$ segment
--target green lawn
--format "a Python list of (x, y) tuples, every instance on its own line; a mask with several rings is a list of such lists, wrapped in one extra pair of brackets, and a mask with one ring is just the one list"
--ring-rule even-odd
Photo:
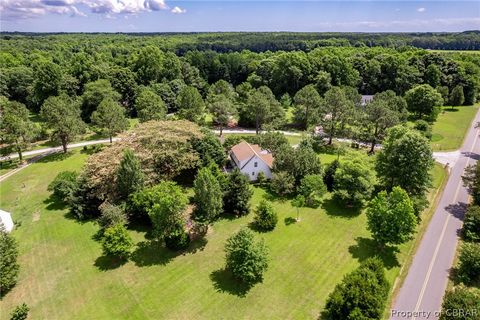
[[(300, 143), (300, 141), (305, 137), (301, 135), (285, 135), (286, 138), (291, 145), (296, 145)], [(252, 133), (243, 133), (239, 134), (235, 133), (223, 133), (224, 138), (225, 137), (230, 136), (253, 136), (256, 134)]]
[(449, 107), (443, 107), (443, 110), (434, 124), (432, 130), (432, 146), (435, 151), (448, 150), (457, 150), (462, 144), (466, 133), (469, 128), (471, 123), (474, 118), (479, 106), (465, 106), (457, 107), (453, 110)]
[[(0, 208), (13, 212), (13, 219), (22, 225), (12, 234), (19, 240), (21, 269), (19, 283), (0, 303), (0, 319), (8, 319), (8, 315), (15, 305), (25, 301), (29, 306), (31, 319), (286, 319), (317, 319), (328, 295), (345, 274), (354, 269), (360, 261), (374, 254), (375, 249), (367, 231), (365, 215), (338, 207), (327, 198), (321, 208), (315, 209), (304, 208), (300, 209), (301, 223), (290, 223), (297, 214), (288, 202), (275, 201), (274, 205), (279, 214), (279, 224), (273, 232), (257, 235), (264, 238), (270, 250), (271, 261), (263, 283), (258, 284), (249, 291), (238, 285), (224, 269), (223, 245), (228, 237), (252, 220), (252, 215), (238, 219), (223, 219), (215, 223), (204, 242), (195, 242), (189, 251), (183, 254), (176, 254), (150, 244), (141, 228), (130, 231), (138, 245), (131, 261), (118, 267), (102, 255), (100, 245), (94, 238), (99, 227), (93, 222), (78, 222), (69, 216), (66, 209), (50, 201), (47, 185), (60, 170), (79, 170), (87, 156), (77, 150), (70, 153), (68, 157), (61, 155), (50, 156), (34, 164), (3, 182), (0, 191)], [(388, 270), (388, 279), (393, 283), (413, 243), (403, 245), (396, 259), (392, 250), (386, 250), (382, 255)], [(263, 198), (271, 199), (270, 195), (260, 188), (255, 188), (253, 205)], [(435, 170), (435, 187), (443, 180), (444, 172), (439, 166)]]

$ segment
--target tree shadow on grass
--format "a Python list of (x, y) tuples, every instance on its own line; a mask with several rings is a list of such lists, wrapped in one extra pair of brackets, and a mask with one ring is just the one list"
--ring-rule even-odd
[(286, 217), (284, 220), (284, 222), (286, 226), (296, 223), (298, 221), (295, 218), (291, 217)]
[(47, 205), (46, 208), (48, 210), (54, 211), (55, 210), (65, 210), (63, 209), (67, 208), (67, 204), (65, 202), (53, 195), (53, 192), (48, 198), (43, 201), (43, 203)]
[(101, 256), (96, 259), (94, 264), (99, 270), (104, 271), (112, 270), (117, 268), (123, 265), (128, 261), (127, 259), (123, 259), (116, 257), (108, 256), (105, 255)]
[(380, 258), (387, 269), (400, 266), (396, 254), (400, 250), (396, 247), (391, 246), (387, 246), (381, 251), (377, 242), (370, 238), (356, 237), (357, 244), (349, 247), (349, 251), (352, 255), (352, 257), (359, 260), (359, 262), (362, 262), (368, 258), (376, 256)]
[(140, 267), (156, 265), (166, 265), (175, 258), (180, 255), (193, 254), (199, 251), (203, 251), (208, 241), (207, 239), (202, 237), (191, 242), (188, 248), (184, 250), (174, 251), (167, 248), (160, 242), (155, 240), (143, 241), (138, 243), (135, 251), (131, 255), (131, 259), (135, 264), (136, 266)]
[(62, 161), (67, 159), (73, 155), (73, 152), (69, 152), (65, 153), (61, 152), (56, 152), (58, 153), (53, 153), (38, 160), (37, 162), (41, 163), (45, 163), (58, 161)]
[(267, 233), (273, 231), (273, 229), (270, 230), (264, 229), (260, 227), (254, 222), (253, 221), (248, 224), (248, 228), (252, 230), (253, 231), (260, 233)]
[(361, 209), (357, 207), (347, 207), (343, 205), (338, 203), (336, 200), (332, 199), (325, 199), (322, 204), (322, 208), (325, 210), (328, 215), (332, 216), (345, 218), (350, 219), (356, 217), (361, 213)]
[(214, 288), (217, 292), (226, 293), (240, 297), (244, 298), (252, 286), (244, 283), (235, 278), (231, 272), (225, 269), (218, 269), (220, 270), (213, 271), (210, 275), (210, 279), (212, 280)]
[(137, 244), (137, 249), (131, 254), (131, 259), (136, 265), (140, 267), (156, 265), (166, 265), (177, 256), (182, 253), (178, 252), (174, 252), (164, 247), (160, 242), (156, 241), (142, 241)]

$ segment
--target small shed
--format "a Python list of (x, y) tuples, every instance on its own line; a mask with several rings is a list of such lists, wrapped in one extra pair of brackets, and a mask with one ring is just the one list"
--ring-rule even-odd
[(6, 231), (9, 232), (10, 232), (13, 230), (14, 226), (13, 219), (12, 221), (11, 214), (8, 212), (4, 211), (0, 209), (0, 223), (4, 226)]

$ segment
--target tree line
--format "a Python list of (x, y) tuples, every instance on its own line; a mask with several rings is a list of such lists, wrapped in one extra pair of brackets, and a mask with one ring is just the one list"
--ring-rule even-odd
[[(138, 42), (153, 38), (164, 38), (165, 40), (161, 42), (165, 49), (172, 50), (181, 55), (186, 52), (195, 50), (202, 51), (210, 50), (222, 53), (234, 51), (250, 50), (254, 52), (277, 51), (312, 50), (319, 47), (332, 46), (372, 47), (377, 46), (398, 48), (407, 46), (411, 46), (426, 49), (453, 50), (480, 50), (480, 37), (478, 31), (466, 31), (447, 33), (436, 32), (430, 33), (346, 33), (326, 32), (322, 33), (282, 32), (240, 32), (218, 33), (133, 33), (121, 34), (122, 37), (128, 37)], [(35, 33), (5, 32), (1, 34), (1, 39), (12, 40), (22, 37), (26, 37), (32, 41), (42, 37), (54, 38), (68, 37), (68, 34), (58, 33)], [(80, 39), (88, 38), (88, 34), (74, 33), (76, 37)], [(96, 33), (93, 35), (108, 37), (112, 35)]]

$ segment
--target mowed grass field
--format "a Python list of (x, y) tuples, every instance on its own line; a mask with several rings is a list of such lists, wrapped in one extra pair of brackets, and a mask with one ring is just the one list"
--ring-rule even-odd
[(442, 111), (439, 115), (437, 120), (434, 124), (432, 130), (432, 147), (434, 151), (455, 150), (461, 147), (464, 137), (472, 122), (478, 109), (479, 105), (478, 104), (474, 106), (460, 106), (453, 109), (447, 106), (442, 108)]
[[(131, 261), (116, 267), (109, 258), (102, 257), (101, 246), (94, 238), (99, 228), (94, 222), (78, 222), (70, 217), (67, 210), (49, 200), (48, 184), (61, 170), (79, 170), (88, 156), (74, 150), (66, 157), (61, 155), (47, 157), (2, 182), (0, 190), (0, 208), (12, 212), (15, 222), (21, 224), (12, 235), (19, 241), (21, 270), (18, 285), (0, 301), (0, 319), (8, 319), (11, 309), (24, 301), (30, 306), (30, 319), (291, 319), (317, 319), (329, 294), (344, 275), (358, 266), (359, 262), (374, 254), (376, 250), (366, 228), (365, 214), (339, 207), (327, 198), (319, 209), (300, 208), (301, 223), (291, 223), (296, 214), (289, 202), (273, 201), (279, 216), (279, 223), (273, 232), (256, 234), (260, 238), (264, 238), (270, 250), (270, 265), (263, 282), (248, 291), (236, 283), (224, 269), (224, 244), (227, 238), (252, 220), (253, 214), (237, 219), (222, 219), (214, 224), (204, 241), (196, 241), (186, 253), (177, 254), (151, 244), (142, 228), (130, 231), (137, 245)], [(399, 253), (387, 249), (382, 255), (390, 282), (394, 283), (401, 266), (411, 252), (414, 240), (400, 247)], [(254, 187), (253, 206), (264, 198), (274, 200), (264, 190)], [(440, 165), (434, 168), (434, 184), (437, 188), (446, 177)]]

